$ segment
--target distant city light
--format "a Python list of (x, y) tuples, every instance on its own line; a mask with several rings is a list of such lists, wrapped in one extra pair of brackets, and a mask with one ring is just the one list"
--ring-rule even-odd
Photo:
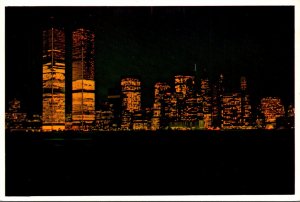
[[(175, 75), (173, 85), (166, 82), (158, 82), (154, 84), (153, 101), (152, 106), (145, 108), (142, 104), (142, 83), (140, 78), (132, 76), (124, 77), (120, 80), (119, 87), (110, 91), (107, 100), (100, 102), (96, 105), (95, 88), (95, 34), (91, 30), (80, 28), (72, 32), (72, 75), (66, 75), (65, 66), (65, 33), (63, 29), (51, 28), (43, 31), (43, 55), (42, 78), (43, 84), (42, 103), (43, 107), (41, 115), (35, 114), (31, 116), (21, 110), (21, 101), (14, 99), (10, 101), (8, 111), (5, 115), (6, 122), (5, 127), (9, 130), (44, 131), (54, 131), (73, 130), (96, 131), (147, 130), (189, 130), (270, 129), (294, 128), (294, 106), (289, 105), (286, 111), (280, 97), (265, 97), (260, 100), (260, 104), (254, 108), (250, 103), (250, 97), (245, 76), (240, 77), (240, 90), (233, 91), (224, 88), (224, 77), (222, 73), (214, 83), (206, 76), (198, 77), (196, 65), (193, 72), (189, 75)], [(67, 106), (72, 109), (71, 113), (66, 114), (65, 110), (66, 106), (65, 96), (66, 92), (72, 92), (72, 106)], [(65, 83), (66, 77), (72, 77), (72, 89), (67, 89)]]

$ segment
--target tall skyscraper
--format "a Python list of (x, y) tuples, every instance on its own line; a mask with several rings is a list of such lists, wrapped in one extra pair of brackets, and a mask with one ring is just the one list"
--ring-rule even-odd
[(227, 129), (236, 129), (242, 126), (241, 118), (242, 116), (242, 106), (241, 101), (242, 103), (242, 98), (240, 94), (238, 93), (226, 93), (228, 94), (224, 94), (222, 98), (222, 128)]
[(151, 129), (154, 130), (159, 130), (162, 125), (161, 123), (164, 118), (166, 118), (165, 115), (165, 108), (166, 106), (164, 98), (165, 96), (166, 91), (170, 89), (171, 88), (167, 83), (161, 82), (157, 82), (154, 87), (154, 96), (153, 111), (152, 124)]
[(190, 98), (194, 95), (195, 91), (195, 76), (183, 75), (179, 75), (175, 76), (175, 95), (177, 99), (176, 107), (178, 120), (182, 120), (186, 118), (182, 117), (184, 116), (184, 110), (186, 107), (186, 99)]
[(82, 129), (80, 130), (88, 129), (95, 120), (95, 85), (94, 74), (95, 52), (95, 36), (93, 32), (89, 30), (81, 28), (72, 32), (72, 115), (73, 129)]
[(212, 125), (212, 101), (211, 90), (208, 78), (205, 76), (201, 81), (201, 94), (203, 98), (203, 111), (204, 127), (207, 129), (211, 127)]
[(194, 82), (195, 77), (193, 76), (178, 75), (176, 76), (175, 77), (175, 91), (178, 96), (178, 98), (182, 99), (183, 98), (190, 94), (191, 94), (194, 89)]
[(245, 77), (241, 77), (241, 87), (242, 105), (242, 124), (245, 126), (249, 126), (252, 122), (252, 118), (251, 107), (250, 103), (249, 94), (247, 94), (247, 82)]
[(43, 31), (43, 101), (42, 124), (42, 130), (46, 131), (59, 130), (65, 130), (65, 35), (64, 30), (55, 28), (51, 28)]
[(178, 104), (178, 100), (176, 96), (176, 94), (172, 93), (171, 90), (167, 90), (165, 93), (164, 98), (164, 115), (165, 117), (168, 121), (169, 122), (177, 121), (179, 119), (178, 114), (178, 108), (177, 110)]
[(121, 87), (122, 107), (122, 114), (121, 129), (126, 130), (132, 129), (132, 121), (133, 113), (141, 110), (141, 83), (139, 79), (134, 77), (126, 77), (121, 80)]
[(221, 74), (218, 80), (217, 84), (213, 85), (212, 94), (212, 115), (213, 121), (212, 123), (214, 128), (219, 128), (221, 127), (222, 119), (222, 101), (224, 93), (224, 76)]

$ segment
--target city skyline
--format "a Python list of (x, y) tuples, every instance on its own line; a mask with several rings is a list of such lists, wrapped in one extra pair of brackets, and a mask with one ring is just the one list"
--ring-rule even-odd
[[(153, 131), (160, 130), (225, 130), (232, 129), (236, 130), (253, 129), (293, 129), (295, 113), (293, 104), (285, 107), (280, 97), (265, 97), (260, 100), (258, 105), (251, 105), (251, 98), (248, 93), (247, 80), (243, 75), (240, 79), (240, 89), (233, 91), (224, 91), (224, 75), (220, 75), (217, 83), (211, 83), (207, 77), (201, 78), (197, 76), (196, 67), (193, 75), (174, 75), (174, 85), (163, 82), (157, 82), (154, 87), (154, 100), (152, 107), (148, 108), (142, 107), (141, 86), (140, 78), (135, 76), (123, 77), (120, 82), (120, 87), (111, 90), (106, 100), (99, 104), (98, 110), (94, 110), (95, 106), (93, 91), (94, 87), (92, 80), (86, 80), (81, 77), (87, 69), (78, 71), (78, 67), (82, 69), (84, 63), (75, 61), (73, 78), (74, 82), (72, 88), (73, 98), (72, 105), (73, 113), (65, 113), (64, 93), (72, 90), (64, 88), (63, 64), (63, 58), (59, 57), (63, 51), (58, 49), (64, 45), (59, 39), (63, 32), (56, 29), (50, 29), (43, 34), (51, 40), (44, 40), (45, 44), (52, 44), (51, 49), (46, 45), (45, 51), (50, 57), (44, 56), (45, 65), (43, 67), (44, 88), (43, 115), (35, 114), (31, 116), (21, 110), (21, 102), (16, 99), (10, 101), (8, 110), (5, 115), (6, 119), (6, 129), (13, 131), (17, 130), (37, 132), (44, 131), (79, 131), (116, 131), (149, 130)], [(87, 48), (84, 52), (82, 45), (80, 57), (83, 62), (83, 55), (88, 53)], [(80, 34), (87, 33), (88, 30), (79, 29)], [(75, 48), (79, 45), (75, 42)], [(78, 78), (82, 79), (78, 84)], [(78, 55), (76, 50), (74, 56)]]
[[(295, 177), (297, 145), (297, 127), (296, 112), (298, 95), (295, 91), (297, 51), (296, 34), (298, 30), (296, 5), (250, 6), (243, 4), (236, 6), (225, 3), (220, 6), (198, 6), (193, 5), (187, 6), (142, 6), (141, 2), (125, 3), (132, 6), (5, 6), (5, 114), (5, 133), (3, 141), (4, 178), (5, 196), (92, 196), (137, 196), (195, 197), (199, 195), (210, 196), (245, 196), (254, 197), (267, 195), (274, 197), (287, 195), (291, 197), (297, 195), (297, 181)], [(79, 4), (93, 5), (88, 1)]]
[[(32, 72), (39, 72), (38, 65), (41, 61), (37, 57), (39, 53), (38, 35), (41, 29), (47, 27), (54, 21), (58, 26), (66, 28), (66, 73), (70, 72), (71, 62), (70, 54), (71, 49), (69, 36), (73, 29), (81, 25), (92, 28), (96, 32), (95, 49), (96, 61), (95, 65), (96, 99), (96, 108), (107, 96), (108, 88), (117, 86), (121, 77), (127, 74), (140, 75), (142, 83), (142, 104), (150, 108), (154, 98), (153, 87), (157, 81), (168, 82), (171, 77), (177, 74), (193, 71), (195, 63), (201, 75), (205, 69), (210, 80), (216, 79), (219, 74), (223, 74), (227, 83), (225, 90), (238, 86), (238, 80), (241, 75), (246, 77), (251, 91), (252, 101), (268, 96), (278, 96), (283, 99), (285, 106), (293, 103), (294, 92), (293, 55), (288, 53), (293, 53), (293, 32), (289, 29), (278, 29), (279, 26), (286, 28), (293, 28), (293, 7), (230, 7), (226, 8), (222, 7), (139, 7), (135, 8), (129, 7), (104, 8), (100, 7), (90, 8), (85, 7), (77, 8), (6, 8), (7, 12), (6, 33), (18, 28), (12, 21), (17, 22), (13, 19), (9, 18), (15, 11), (26, 12), (23, 18), (31, 21), (28, 31), (38, 31), (25, 34), (21, 37), (29, 36), (29, 40), (19, 48), (33, 51), (25, 51), (21, 57), (26, 57), (27, 65), (21, 64), (14, 60), (7, 59), (6, 88), (7, 99), (11, 100), (16, 97), (22, 101), (23, 105), (28, 111), (39, 112), (41, 107), (39, 94), (41, 90), (38, 84), (38, 76)], [(32, 78), (23, 87), (14, 83), (23, 82), (23, 78), (19, 78), (13, 81), (8, 78), (13, 78), (11, 71), (17, 71)], [(13, 44), (7, 47), (6, 57), (10, 58), (10, 50), (16, 42), (12, 42), (10, 38), (18, 37), (17, 32), (8, 37), (7, 43)], [(256, 29), (265, 29), (259, 21), (270, 22), (267, 26), (269, 30), (263, 32)], [(35, 101), (29, 102), (24, 95), (25, 92), (31, 94)], [(238, 16), (247, 21), (247, 25), (242, 24), (240, 20), (234, 20), (233, 16)], [(54, 9), (57, 11), (54, 20), (49, 18), (50, 14)], [(275, 40), (279, 45), (276, 51), (271, 49), (275, 44), (271, 42)], [(277, 12), (285, 13), (281, 19), (275, 17)], [(66, 77), (66, 87), (70, 86), (70, 78)], [(274, 57), (278, 62), (269, 59), (279, 53), (281, 57)], [(246, 59), (242, 66), (237, 65), (242, 59)], [(63, 11), (69, 12), (69, 17), (63, 16)], [(70, 95), (66, 94), (66, 105), (70, 99)], [(144, 60), (149, 60), (140, 65), (136, 65)], [(39, 20), (32, 17), (41, 16)], [(255, 64), (250, 68), (248, 63)], [(120, 60), (124, 61), (124, 65), (120, 64)], [(11, 69), (9, 64), (15, 64)], [(169, 46), (171, 41), (174, 47)], [(74, 17), (77, 11), (78, 17)], [(142, 33), (148, 33), (143, 37)], [(72, 109), (66, 109), (69, 113)], [(107, 38), (109, 33), (111, 39)], [(277, 32), (273, 32), (276, 27)], [(265, 35), (273, 33), (267, 37)], [(175, 44), (174, 39), (178, 39)], [(246, 45), (244, 49), (241, 45)], [(143, 53), (135, 52), (138, 50)]]

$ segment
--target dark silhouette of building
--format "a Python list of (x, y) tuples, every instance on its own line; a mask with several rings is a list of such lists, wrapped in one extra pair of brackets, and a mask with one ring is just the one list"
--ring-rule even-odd
[(108, 102), (112, 107), (112, 110), (111, 108), (113, 115), (112, 126), (115, 131), (121, 127), (121, 122), (122, 104), (121, 93), (119, 89), (115, 88), (114, 88), (109, 89), (109, 90), (107, 98)]

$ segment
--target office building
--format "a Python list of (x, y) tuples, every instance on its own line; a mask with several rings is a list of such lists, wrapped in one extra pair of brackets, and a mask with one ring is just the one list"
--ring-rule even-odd
[(204, 125), (205, 129), (210, 129), (212, 126), (212, 101), (211, 90), (208, 78), (206, 77), (202, 79), (201, 80), (201, 94), (203, 98), (202, 106), (203, 108), (203, 115)]
[(28, 118), (27, 113), (21, 112), (21, 103), (19, 100), (15, 99), (13, 99), (13, 100), (9, 102), (9, 107), (8, 112), (5, 113), (5, 129), (7, 129), (11, 131), (17, 130), (21, 130), (26, 129), (27, 121)]
[(240, 94), (238, 93), (227, 93), (223, 95), (222, 102), (222, 123), (221, 125), (223, 129), (237, 129), (241, 127), (242, 125), (242, 99)]
[(260, 103), (261, 107), (261, 111), (263, 114), (265, 119), (266, 129), (271, 129), (276, 128), (276, 119), (285, 116), (285, 112), (284, 107), (280, 98), (276, 97), (264, 97), (266, 98), (262, 98)]
[(248, 126), (252, 125), (252, 114), (250, 102), (250, 97), (248, 93), (247, 92), (247, 82), (245, 77), (241, 77), (241, 82), (240, 80), (241, 87), (240, 85), (242, 100), (241, 99), (242, 109), (242, 125), (244, 126)]
[(146, 115), (146, 111), (144, 110), (140, 111), (138, 111), (133, 113), (133, 119), (132, 123), (133, 122), (132, 126), (133, 130), (148, 130), (150, 129), (148, 123), (147, 117)]
[(113, 120), (114, 116), (112, 108), (114, 106), (108, 102), (102, 102), (100, 105), (100, 110), (96, 111), (95, 126), (95, 130), (102, 130), (106, 131), (114, 129), (113, 128)]
[(182, 99), (189, 95), (193, 93), (195, 81), (194, 82), (195, 77), (194, 76), (178, 75), (176, 76), (175, 77), (175, 92), (180, 100), (181, 99)]
[(213, 85), (212, 92), (212, 126), (215, 128), (219, 128), (221, 127), (222, 119), (222, 101), (224, 93), (224, 76), (221, 74), (217, 82), (217, 84)]
[(121, 80), (121, 92), (122, 106), (121, 129), (124, 130), (128, 130), (132, 129), (132, 121), (133, 113), (141, 110), (141, 83), (139, 79), (134, 77), (126, 77), (122, 79)]
[(72, 32), (72, 128), (76, 130), (88, 130), (91, 126), (95, 119), (95, 81), (94, 77), (95, 53), (95, 35), (92, 31), (85, 29), (81, 28)]
[(164, 82), (157, 82), (154, 87), (154, 97), (153, 110), (152, 108), (153, 113), (151, 130), (156, 130), (160, 129), (165, 126), (163, 122), (165, 122), (166, 118), (165, 111), (166, 106), (165, 99), (165, 95), (168, 90), (170, 90), (170, 86)]
[(42, 131), (65, 130), (65, 34), (64, 30), (55, 28), (51, 28), (43, 31), (43, 45), (42, 49), (43, 53), (43, 72), (42, 70), (43, 78), (43, 100), (42, 123)]

